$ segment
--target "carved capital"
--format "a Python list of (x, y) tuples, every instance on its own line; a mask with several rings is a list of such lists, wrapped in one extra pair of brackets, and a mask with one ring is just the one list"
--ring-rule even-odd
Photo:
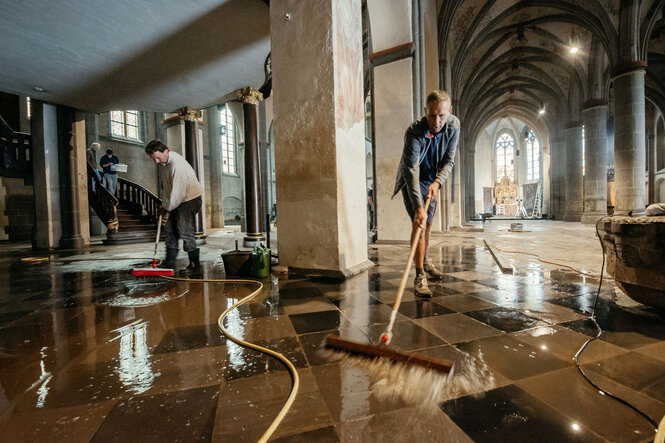
[(178, 116), (186, 121), (196, 122), (201, 119), (203, 114), (201, 110), (194, 109), (189, 107), (184, 107), (177, 110)]
[(236, 95), (242, 103), (247, 104), (258, 105), (259, 102), (263, 100), (263, 94), (257, 90), (251, 87), (246, 87), (236, 91)]

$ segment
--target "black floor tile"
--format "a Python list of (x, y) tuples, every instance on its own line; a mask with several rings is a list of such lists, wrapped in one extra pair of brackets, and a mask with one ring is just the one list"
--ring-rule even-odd
[(421, 318), (453, 313), (456, 312), (443, 306), (435, 303), (429, 300), (415, 300), (417, 301), (402, 302), (399, 308), (399, 313), (410, 318)]
[(93, 442), (129, 441), (210, 441), (212, 434), (219, 390), (219, 386), (215, 385), (207, 387), (149, 396), (136, 397), (120, 401), (115, 405), (92, 439)]
[(466, 315), (504, 332), (514, 332), (539, 326), (547, 326), (548, 324), (538, 319), (526, 315), (511, 309), (500, 307), (481, 310), (464, 313)]
[(356, 307), (360, 307), (368, 305), (377, 305), (382, 303), (378, 299), (372, 296), (368, 293), (362, 293), (358, 294), (347, 295), (342, 297), (331, 301), (336, 306), (341, 309), (348, 309)]
[(154, 350), (154, 354), (158, 354), (196, 349), (211, 346), (221, 346), (226, 344), (227, 339), (223, 335), (216, 324), (212, 325), (206, 325), (176, 328), (168, 331)]
[(567, 441), (594, 442), (603, 440), (580, 424), (575, 422), (514, 385), (510, 385), (487, 392), (480, 396), (468, 396), (443, 403), (441, 409), (465, 432), (475, 441), (482, 442), (558, 442)]
[(291, 321), (297, 334), (303, 334), (324, 331), (330, 331), (339, 328), (341, 324), (349, 320), (346, 320), (341, 312), (336, 310), (318, 312), (288, 315)]

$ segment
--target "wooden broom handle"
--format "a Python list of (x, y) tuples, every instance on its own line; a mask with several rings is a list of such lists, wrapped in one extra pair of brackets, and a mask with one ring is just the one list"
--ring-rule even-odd
[[(410, 250), (409, 257), (404, 270), (399, 286), (396, 299), (392, 309), (390, 320), (385, 332), (387, 334), (391, 333), (402, 298), (408, 276), (418, 243), (423, 230), (422, 227), (418, 227), (415, 234), (413, 243)], [(427, 198), (425, 205), (425, 212), (427, 213), (431, 202), (431, 198)]]

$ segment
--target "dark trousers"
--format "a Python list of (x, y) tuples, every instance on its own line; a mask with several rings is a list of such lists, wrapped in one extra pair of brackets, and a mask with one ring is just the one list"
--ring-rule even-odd
[(181, 204), (176, 208), (170, 211), (168, 220), (166, 226), (166, 245), (167, 249), (178, 250), (178, 240), (183, 239), (183, 250), (187, 252), (194, 251), (197, 247), (194, 235), (196, 214), (200, 210), (202, 203), (201, 196)]

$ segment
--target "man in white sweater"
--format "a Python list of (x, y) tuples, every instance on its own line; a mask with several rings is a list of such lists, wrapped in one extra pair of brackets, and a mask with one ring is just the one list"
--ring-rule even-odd
[(164, 199), (158, 213), (163, 216), (168, 212), (169, 216), (166, 227), (166, 243), (167, 253), (166, 258), (160, 266), (166, 268), (175, 268), (179, 239), (183, 239), (183, 249), (188, 253), (189, 259), (188, 271), (197, 271), (200, 267), (200, 251), (196, 244), (194, 236), (196, 213), (200, 210), (202, 202), (202, 188), (191, 165), (178, 153), (169, 151), (168, 147), (160, 140), (152, 140), (145, 148), (145, 152), (157, 163), (164, 167), (161, 172)]

